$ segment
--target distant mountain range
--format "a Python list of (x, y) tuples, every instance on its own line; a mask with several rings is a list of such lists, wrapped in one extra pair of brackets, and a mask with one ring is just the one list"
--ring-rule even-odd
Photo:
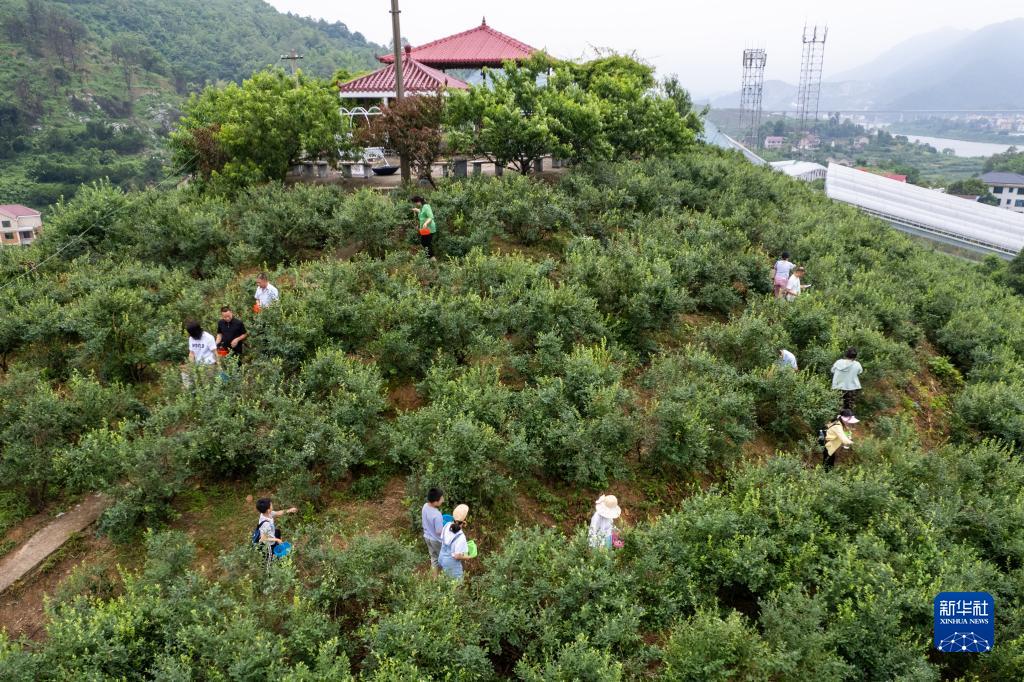
[[(1024, 19), (1016, 19), (971, 31), (947, 28), (914, 37), (894, 47), (862, 66), (831, 76), (826, 73), (822, 84), (820, 110), (877, 110), (898, 109), (909, 110), (949, 108), (964, 109), (1024, 108), (1024, 83), (1016, 72), (1024, 55)], [(797, 85), (777, 80), (766, 80), (763, 101), (764, 110), (791, 110), (796, 108)], [(712, 99), (712, 108), (735, 108), (739, 106), (739, 91)]]

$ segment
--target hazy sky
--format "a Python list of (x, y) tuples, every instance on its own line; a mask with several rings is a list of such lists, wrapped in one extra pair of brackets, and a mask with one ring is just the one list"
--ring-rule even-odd
[[(485, 15), (490, 26), (561, 58), (586, 57), (593, 47), (610, 47), (622, 52), (634, 51), (657, 67), (660, 74), (677, 73), (684, 84), (698, 95), (738, 89), (743, 47), (764, 47), (769, 51), (765, 78), (798, 82), (803, 23), (828, 23), (829, 35), (825, 53), (825, 77), (859, 65), (909, 37), (944, 27), (971, 29), (1024, 15), (1024, 4), (1001, 3), (999, 18), (987, 11), (970, 11), (962, 0), (740, 0), (569, 0), (400, 0), (403, 36), (416, 45), (476, 26)], [(390, 0), (267, 0), (280, 10), (332, 21), (339, 20), (372, 41), (386, 45), (391, 39)]]

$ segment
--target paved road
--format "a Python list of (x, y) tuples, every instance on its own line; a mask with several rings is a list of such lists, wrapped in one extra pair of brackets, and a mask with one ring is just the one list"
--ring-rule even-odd
[(20, 579), (60, 547), (73, 534), (82, 530), (95, 521), (110, 504), (110, 499), (100, 495), (94, 495), (85, 499), (71, 510), (65, 513), (37, 532), (19, 548), (0, 559), (0, 593), (5, 590)]

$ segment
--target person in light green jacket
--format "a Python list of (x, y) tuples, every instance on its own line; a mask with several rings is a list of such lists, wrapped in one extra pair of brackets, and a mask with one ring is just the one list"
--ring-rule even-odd
[(414, 196), (411, 201), (414, 205), (413, 211), (418, 217), (420, 239), (422, 244), (431, 260), (435, 259), (433, 248), (433, 239), (436, 232), (436, 223), (431, 206), (420, 196)]
[(863, 371), (863, 367), (857, 360), (857, 349), (850, 346), (845, 352), (844, 356), (834, 363), (831, 370), (833, 376), (832, 389), (842, 391), (843, 408), (853, 411), (858, 393), (861, 389), (859, 377)]

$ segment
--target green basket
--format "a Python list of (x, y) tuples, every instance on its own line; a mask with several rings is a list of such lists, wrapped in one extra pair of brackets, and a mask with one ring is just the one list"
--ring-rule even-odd
[(478, 552), (477, 547), (475, 541), (469, 540), (467, 542), (467, 549), (466, 556), (470, 558), (475, 558)]

